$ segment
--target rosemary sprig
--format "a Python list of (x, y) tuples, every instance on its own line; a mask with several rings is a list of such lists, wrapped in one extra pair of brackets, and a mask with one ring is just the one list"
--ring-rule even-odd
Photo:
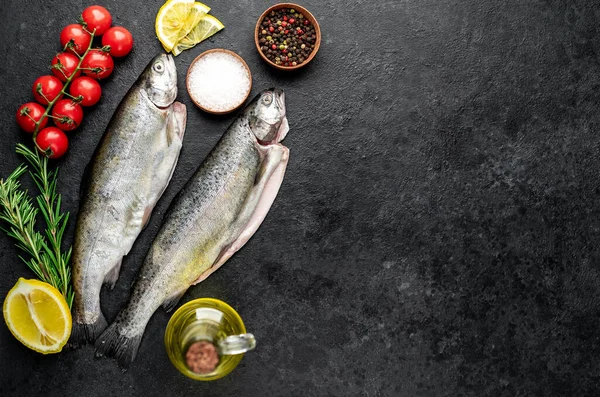
[(9, 176), (6, 180), (0, 180), (0, 202), (2, 211), (0, 213), (0, 220), (7, 224), (8, 228), (0, 226), (9, 236), (17, 240), (17, 246), (32, 257), (27, 260), (22, 257), (20, 258), (33, 270), (37, 277), (45, 281), (50, 278), (49, 273), (45, 262), (42, 258), (45, 243), (43, 238), (40, 233), (34, 230), (35, 222), (37, 213), (37, 209), (33, 207), (31, 198), (27, 192), (22, 190), (20, 185), (19, 178), (28, 168), (24, 165), (19, 165)]
[[(28, 169), (26, 165), (21, 165), (14, 170), (6, 180), (0, 180), (0, 218), (8, 227), (0, 227), (11, 237), (17, 241), (16, 245), (28, 254), (29, 258), (20, 257), (42, 281), (47, 282), (57, 288), (65, 297), (70, 307), (73, 300), (73, 292), (70, 281), (71, 275), (69, 264), (71, 253), (71, 247), (66, 252), (62, 251), (62, 240), (68, 221), (69, 213), (61, 213), (61, 196), (56, 192), (57, 170), (49, 171), (47, 158), (19, 143), (16, 148), (17, 153), (23, 155), (31, 167), (30, 174), (41, 194), (37, 197), (37, 208), (33, 206), (33, 201), (29, 193), (21, 188), (19, 179)], [(40, 212), (45, 222), (45, 235), (35, 230), (36, 217)]]

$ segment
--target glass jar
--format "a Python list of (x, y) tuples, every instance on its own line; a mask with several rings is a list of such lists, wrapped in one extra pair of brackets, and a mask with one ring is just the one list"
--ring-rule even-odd
[[(245, 352), (251, 350), (256, 346), (256, 342), (252, 334), (247, 334), (245, 326), (240, 316), (231, 306), (221, 300), (210, 298), (201, 298), (188, 302), (175, 312), (168, 323), (165, 334), (165, 344), (170, 361), (181, 373), (195, 380), (208, 381), (219, 379), (230, 373), (240, 362)], [(191, 345), (201, 341), (210, 342), (215, 346), (219, 357), (219, 362), (212, 372), (200, 374), (192, 371), (186, 364), (186, 353)]]

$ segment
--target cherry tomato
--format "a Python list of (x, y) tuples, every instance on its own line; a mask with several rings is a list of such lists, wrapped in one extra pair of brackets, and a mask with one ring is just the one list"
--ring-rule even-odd
[(133, 38), (130, 32), (126, 28), (116, 26), (111, 28), (106, 32), (102, 38), (102, 46), (110, 46), (110, 54), (114, 57), (121, 57), (125, 56), (131, 52), (133, 45)]
[(96, 104), (100, 99), (102, 91), (100, 85), (97, 81), (90, 77), (82, 76), (72, 81), (69, 90), (70, 94), (77, 99), (79, 96), (84, 97), (80, 103), (83, 106), (92, 106)]
[[(91, 35), (83, 29), (83, 27), (79, 24), (70, 24), (63, 29), (60, 35), (60, 40), (62, 48), (66, 51), (71, 51), (75, 52), (80, 55), (83, 55), (89, 47), (91, 40)], [(73, 42), (72, 47), (66, 50), (66, 45), (72, 40)]]
[(36, 142), (38, 146), (42, 149), (46, 151), (50, 150), (51, 152), (49, 158), (54, 159), (58, 158), (64, 155), (68, 149), (69, 143), (68, 139), (65, 133), (59, 129), (55, 127), (47, 127), (39, 132), (36, 138)]
[(82, 14), (82, 19), (87, 25), (87, 29), (91, 32), (95, 31), (95, 35), (99, 36), (105, 33), (110, 27), (112, 23), (112, 16), (106, 8), (97, 5), (93, 5), (85, 9)]
[(107, 77), (112, 73), (114, 66), (114, 62), (112, 58), (109, 53), (105, 52), (100, 49), (91, 49), (85, 57), (83, 61), (82, 66), (86, 75), (99, 79), (103, 79)]
[[(45, 112), (45, 108), (39, 104), (34, 102), (30, 102), (21, 106), (17, 111), (16, 115), (16, 119), (17, 123), (22, 130), (29, 133), (33, 133), (36, 127), (36, 123), (41, 119)], [(48, 122), (48, 118), (44, 117), (40, 124), (40, 129), (44, 128)]]
[(52, 116), (53, 116), (55, 125), (60, 129), (64, 131), (71, 131), (77, 128), (81, 123), (83, 119), (83, 110), (80, 105), (75, 103), (70, 99), (62, 99), (57, 101), (52, 110)]
[[(63, 82), (66, 82), (67, 78), (71, 76), (77, 68), (79, 62), (79, 58), (75, 55), (71, 53), (64, 52), (55, 56), (52, 61), (52, 73)], [(78, 70), (75, 76), (76, 77), (81, 74), (81, 70)]]
[(62, 96), (61, 92), (63, 88), (62, 82), (54, 76), (46, 75), (40, 77), (36, 79), (32, 87), (32, 92), (35, 99), (41, 104), (46, 105), (58, 97)]

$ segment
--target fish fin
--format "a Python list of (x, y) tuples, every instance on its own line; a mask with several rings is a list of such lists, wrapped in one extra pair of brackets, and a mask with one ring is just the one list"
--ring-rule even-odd
[(279, 142), (283, 140), (286, 136), (289, 131), (289, 123), (287, 119), (287, 117), (284, 117), (282, 121), (276, 137), (275, 142)]
[(108, 324), (103, 314), (100, 313), (96, 322), (87, 324), (88, 323), (81, 323), (73, 322), (71, 334), (68, 344), (71, 348), (77, 348), (89, 343), (93, 343), (96, 339), (106, 328)]
[(181, 143), (182, 140), (185, 133), (185, 129), (187, 121), (187, 111), (185, 105), (179, 102), (174, 102), (170, 112), (168, 118), (166, 129), (167, 139), (168, 146), (170, 146), (175, 142)]
[(269, 149), (277, 152), (275, 153), (270, 151), (267, 155), (261, 169), (258, 174), (259, 176), (255, 183), (255, 191), (251, 194), (258, 194), (258, 198), (253, 200), (251, 196), (246, 204), (248, 208), (243, 209), (241, 213), (245, 211), (251, 211), (251, 215), (247, 219), (245, 224), (236, 239), (226, 246), (222, 250), (215, 261), (208, 274), (203, 274), (196, 283), (203, 280), (222, 265), (234, 254), (245, 245), (250, 238), (254, 235), (265, 218), (271, 207), (277, 195), (283, 179), (289, 158), (289, 149), (281, 145), (277, 145)]
[(146, 201), (136, 194), (132, 193), (126, 193), (131, 195), (129, 201), (130, 205), (123, 206), (122, 210), (124, 214), (124, 219), (125, 227), (122, 235), (121, 242), (126, 249), (122, 254), (127, 255), (131, 249), (144, 225), (144, 219), (146, 215), (147, 206)]
[(141, 341), (143, 333), (129, 337), (124, 335), (119, 332), (118, 323), (116, 322), (108, 327), (100, 336), (96, 341), (95, 345), (96, 351), (96, 357), (111, 357), (115, 358), (120, 368), (125, 372), (136, 357)]
[(183, 140), (185, 132), (187, 120), (187, 109), (185, 104), (178, 102), (174, 102), (173, 107), (174, 112), (177, 125), (177, 133), (180, 139)]
[(185, 290), (177, 292), (165, 300), (162, 305), (165, 311), (169, 313), (172, 309), (173, 310), (187, 290), (187, 287)]
[(104, 283), (108, 285), (112, 290), (119, 278), (121, 265), (122, 265), (123, 258), (121, 258), (116, 264), (106, 275), (104, 279)]
[(145, 229), (148, 224), (150, 218), (153, 210), (154, 208), (154, 206), (149, 206), (145, 208), (142, 219), (142, 229)]

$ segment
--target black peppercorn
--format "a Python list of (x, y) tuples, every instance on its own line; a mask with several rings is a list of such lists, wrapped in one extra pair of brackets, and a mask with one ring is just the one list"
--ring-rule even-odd
[(270, 12), (268, 17), (264, 18), (257, 32), (258, 37), (262, 52), (265, 53), (267, 58), (279, 65), (288, 66), (296, 66), (304, 62), (310, 55), (313, 50), (316, 39), (315, 29), (311, 22), (295, 9), (281, 8)]

